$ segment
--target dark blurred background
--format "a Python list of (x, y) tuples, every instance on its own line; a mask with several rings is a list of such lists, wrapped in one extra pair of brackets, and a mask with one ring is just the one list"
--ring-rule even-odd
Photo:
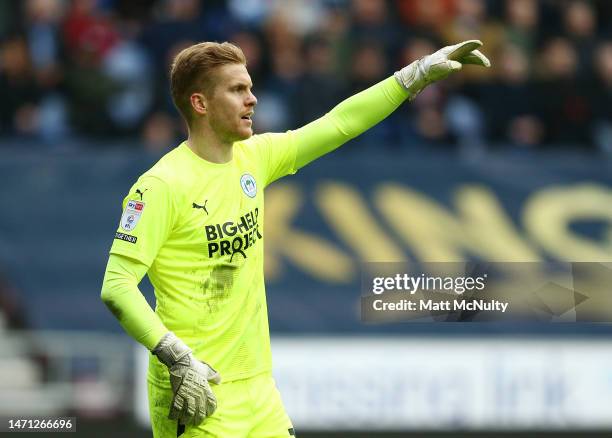
[(0, 133), (4, 139), (30, 140), (49, 148), (100, 141), (139, 140), (146, 149), (166, 150), (185, 134), (168, 94), (168, 65), (173, 56), (185, 46), (202, 40), (233, 41), (245, 50), (259, 103), (256, 127), (260, 132), (293, 129), (325, 113), (342, 99), (389, 76), (392, 72), (441, 46), (477, 37), (485, 42), (484, 51), (493, 61), (492, 70), (468, 68), (464, 73), (428, 89), (412, 104), (406, 106), (358, 141), (371, 144), (371, 138), (392, 148), (407, 148), (417, 142), (445, 146), (510, 144), (520, 147), (547, 147), (571, 144), (579, 148), (608, 153), (612, 147), (610, 110), (612, 83), (612, 6), (609, 1), (559, 0), (396, 0), (315, 1), (77, 0), (0, 1), (0, 89), (4, 97), (0, 105)]
[[(385, 78), (408, 63), (447, 44), (477, 37), (494, 65), (490, 70), (471, 68), (431, 86), (376, 127), (326, 157), (268, 188), (266, 199), (266, 279), (276, 378), (299, 436), (369, 437), (380, 436), (564, 436), (612, 436), (612, 329), (609, 323), (509, 324), (460, 323), (366, 324), (360, 320), (360, 270), (363, 262), (406, 261), (412, 263), (458, 261), (511, 262), (612, 262), (612, 2), (576, 0), (211, 0), (0, 0), (0, 419), (10, 416), (76, 415), (80, 436), (148, 436), (144, 382), (146, 351), (126, 336), (98, 298), (107, 255), (121, 212), (121, 201), (136, 178), (185, 137), (185, 129), (169, 97), (168, 74), (171, 58), (184, 47), (203, 40), (232, 41), (243, 48), (259, 102), (254, 121), (256, 132), (292, 130), (324, 114), (341, 100)], [(588, 304), (612, 315), (609, 299)], [(142, 288), (153, 305), (151, 287), (144, 282)]]

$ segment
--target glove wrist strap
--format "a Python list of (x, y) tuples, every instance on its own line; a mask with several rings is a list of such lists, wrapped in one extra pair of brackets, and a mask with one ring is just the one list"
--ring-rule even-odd
[(394, 76), (400, 85), (401, 85), (410, 93), (409, 100), (413, 100), (427, 84), (426, 73), (424, 70), (422, 63), (423, 57), (398, 71), (394, 72)]
[(168, 367), (172, 367), (176, 363), (186, 356), (192, 353), (192, 350), (172, 332), (168, 332), (153, 349), (152, 353), (157, 356), (160, 361)]

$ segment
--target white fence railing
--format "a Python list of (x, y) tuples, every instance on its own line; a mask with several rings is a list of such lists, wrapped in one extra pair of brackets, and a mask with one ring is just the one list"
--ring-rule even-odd
[(95, 416), (131, 410), (133, 393), (133, 343), (126, 336), (93, 332), (61, 331), (27, 331), (11, 332), (1, 331), (0, 336), (0, 415), (57, 415), (70, 411)]

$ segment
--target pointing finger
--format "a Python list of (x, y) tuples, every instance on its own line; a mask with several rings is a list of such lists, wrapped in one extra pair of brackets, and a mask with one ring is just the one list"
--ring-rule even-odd
[(451, 50), (447, 57), (452, 60), (458, 61), (462, 58), (470, 54), (472, 51), (477, 49), (482, 46), (482, 42), (479, 40), (468, 40), (450, 47)]

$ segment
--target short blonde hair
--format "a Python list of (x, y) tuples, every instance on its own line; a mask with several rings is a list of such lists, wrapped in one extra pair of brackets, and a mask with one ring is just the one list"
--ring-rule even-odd
[(216, 68), (229, 64), (241, 64), (246, 65), (246, 59), (242, 50), (237, 46), (228, 42), (219, 43), (213, 42), (203, 42), (183, 49), (174, 59), (170, 73), (171, 93), (174, 104), (188, 124), (192, 122), (193, 114), (189, 97), (195, 92), (201, 91), (208, 94), (212, 92), (214, 88), (213, 73)]

